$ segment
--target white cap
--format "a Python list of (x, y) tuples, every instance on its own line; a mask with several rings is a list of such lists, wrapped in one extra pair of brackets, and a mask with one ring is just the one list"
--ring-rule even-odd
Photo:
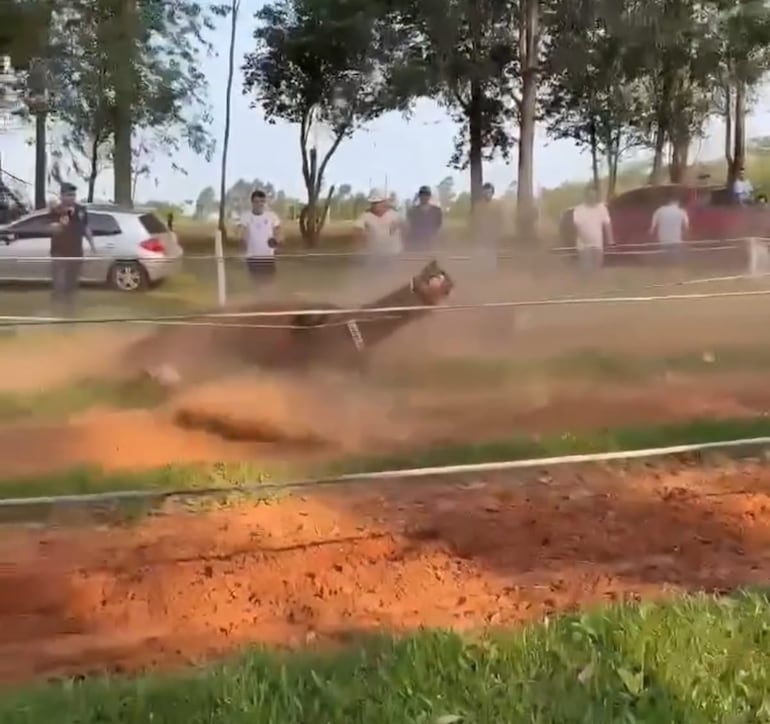
[(380, 189), (374, 188), (370, 192), (368, 199), (368, 203), (376, 203), (388, 200), (388, 196)]

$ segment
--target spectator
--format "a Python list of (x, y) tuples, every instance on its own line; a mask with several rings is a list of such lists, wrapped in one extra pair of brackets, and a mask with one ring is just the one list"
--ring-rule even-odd
[(684, 238), (689, 227), (689, 218), (687, 212), (681, 206), (679, 194), (676, 190), (671, 190), (667, 202), (655, 211), (651, 219), (650, 233), (661, 246), (666, 257), (671, 261), (676, 262), (680, 260), (684, 249), (683, 244)]
[(752, 183), (746, 178), (745, 169), (741, 167), (738, 172), (737, 177), (733, 185), (733, 193), (737, 202), (743, 205), (752, 203), (753, 195), (754, 191)]
[(403, 219), (397, 211), (391, 207), (388, 196), (378, 189), (373, 189), (368, 198), (369, 208), (355, 221), (355, 227), (358, 239), (363, 245), (365, 251), (379, 266), (385, 258), (400, 254), (403, 250), (403, 242), (402, 238), (405, 224)]
[(73, 184), (65, 183), (61, 186), (59, 201), (53, 203), (49, 211), (51, 234), (50, 248), (52, 283), (52, 305), (55, 314), (65, 317), (73, 314), (76, 295), (78, 290), (84, 255), (83, 240), (87, 240), (92, 252), (96, 255), (96, 249), (92, 233), (88, 225), (88, 215), (85, 207), (77, 203), (77, 189)]
[(407, 216), (408, 228), (408, 237), (409, 246), (414, 250), (423, 250), (429, 248), (432, 242), (441, 229), (443, 217), (441, 208), (432, 202), (432, 196), (431, 189), (427, 186), (421, 186), (417, 195), (417, 203), (409, 209)]
[(248, 270), (253, 280), (258, 281), (267, 280), (273, 278), (276, 272), (275, 251), (280, 244), (282, 232), (280, 219), (275, 213), (266, 208), (267, 200), (265, 192), (261, 190), (255, 190), (251, 195), (251, 210), (242, 215), (238, 224), (242, 231), (242, 237), (246, 250), (246, 261)]
[(474, 205), (472, 214), (475, 240), (479, 246), (484, 258), (492, 269), (496, 268), (498, 247), (502, 234), (503, 224), (502, 211), (495, 197), (495, 187), (490, 183), (485, 183), (482, 188), (482, 196)]
[(602, 268), (605, 242), (609, 245), (614, 245), (610, 215), (606, 206), (600, 199), (597, 187), (590, 185), (586, 188), (584, 202), (575, 207), (573, 211), (573, 222), (576, 234), (576, 246), (580, 268), (586, 271), (592, 271)]

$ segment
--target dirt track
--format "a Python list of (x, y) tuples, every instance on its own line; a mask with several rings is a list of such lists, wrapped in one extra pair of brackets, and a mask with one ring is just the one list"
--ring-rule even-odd
[(340, 642), (359, 632), (383, 628), (405, 630), (427, 625), (465, 629), (533, 620), (550, 613), (630, 597), (656, 597), (684, 589), (718, 590), (766, 582), (770, 571), (770, 473), (757, 463), (726, 463), (718, 471), (693, 468), (566, 473), (513, 487), (500, 485), (501, 478), (445, 486), (417, 485), (298, 498), (201, 515), (170, 514), (124, 530), (5, 531), (0, 541), (0, 680), (9, 681), (59, 675), (175, 666), (216, 657), (252, 642), (291, 646)]
[[(360, 631), (439, 625), (464, 629), (529, 621), (549, 613), (626, 597), (659, 596), (690, 587), (716, 590), (766, 581), (770, 572), (770, 474), (762, 465), (725, 463), (718, 471), (695, 469), (565, 473), (517, 488), (499, 486), (501, 479), (469, 480), (464, 488), (413, 486), (322, 495), (195, 516), (170, 514), (128, 529), (22, 531), (0, 528), (0, 681), (179, 665), (209, 659), (255, 642), (277, 645), (335, 644)], [(487, 440), (516, 432), (534, 434), (713, 417), (755, 416), (770, 411), (770, 396), (763, 373), (744, 371), (621, 382), (538, 380), (423, 386), (418, 381), (401, 390), (377, 386), (376, 373), (368, 381), (260, 378), (230, 378), (181, 394), (156, 411), (95, 410), (43, 426), (0, 426), (0, 458), (5, 476), (40, 473), (89, 462), (111, 470), (203, 461), (249, 460), (321, 453), (381, 452), (435, 442)], [(582, 348), (657, 356), (707, 351), (720, 344), (770, 344), (764, 304), (740, 302), (711, 305), (545, 311), (516, 316), (442, 315), (403, 330), (377, 359), (383, 365), (431, 357), (506, 356), (529, 363)], [(31, 392), (114, 371), (121, 348), (135, 340), (115, 331), (39, 342), (31, 338), (8, 344), (0, 359), (0, 392)], [(182, 429), (177, 414), (186, 409), (199, 429)]]

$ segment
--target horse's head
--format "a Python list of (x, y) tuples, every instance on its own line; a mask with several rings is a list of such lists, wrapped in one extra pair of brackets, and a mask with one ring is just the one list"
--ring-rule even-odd
[(441, 303), (448, 297), (454, 287), (454, 283), (450, 276), (438, 265), (437, 261), (433, 260), (423, 268), (421, 272), (412, 279), (412, 288), (423, 304), (433, 306)]

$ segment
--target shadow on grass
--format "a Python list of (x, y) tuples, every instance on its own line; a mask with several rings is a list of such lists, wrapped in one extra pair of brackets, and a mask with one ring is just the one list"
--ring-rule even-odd
[(694, 724), (734, 721), (759, 722), (768, 720), (767, 681), (770, 671), (770, 602), (764, 597), (750, 594), (728, 602), (700, 596), (661, 605), (615, 606), (602, 611), (554, 619), (548, 623), (472, 641), (444, 632), (424, 632), (404, 639), (353, 637), (356, 645), (337, 652), (284, 654), (256, 651), (232, 663), (200, 671), (134, 680), (94, 679), (75, 684), (67, 682), (14, 692), (0, 700), (0, 720), (12, 724), (51, 721), (115, 724), (232, 722), (260, 721), (265, 724), (354, 723), (489, 724), (493, 722), (531, 722), (535, 724), (616, 724), (620, 722)]

